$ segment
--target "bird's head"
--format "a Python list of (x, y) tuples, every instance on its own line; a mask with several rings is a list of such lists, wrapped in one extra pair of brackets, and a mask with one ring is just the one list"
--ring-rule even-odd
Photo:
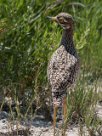
[(73, 18), (70, 14), (62, 12), (63, 13), (59, 13), (57, 16), (53, 17), (50, 17), (48, 16), (49, 19), (57, 23), (64, 29), (69, 29), (73, 27), (73, 21), (74, 23)]

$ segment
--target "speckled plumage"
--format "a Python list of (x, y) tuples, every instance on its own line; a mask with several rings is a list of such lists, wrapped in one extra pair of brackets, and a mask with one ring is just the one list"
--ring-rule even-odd
[(50, 60), (48, 65), (48, 69), (47, 71), (48, 77), (51, 87), (52, 91), (53, 103), (57, 105), (60, 105), (62, 102), (63, 97), (66, 96), (68, 88), (69, 88), (74, 84), (76, 77), (77, 74), (79, 70), (79, 59), (76, 51), (74, 46), (73, 39), (73, 32), (72, 28), (68, 29), (64, 29), (63, 32), (62, 39), (60, 45), (56, 51), (53, 54)]

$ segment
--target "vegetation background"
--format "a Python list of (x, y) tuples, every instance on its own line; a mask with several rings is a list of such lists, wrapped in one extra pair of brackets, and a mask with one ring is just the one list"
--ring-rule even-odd
[[(59, 45), (60, 39), (61, 39), (62, 29), (58, 26), (49, 21), (46, 17), (56, 15), (60, 12), (66, 12), (71, 13), (75, 21), (74, 26), (74, 38), (75, 44), (81, 60), (81, 71), (80, 78), (75, 96), (74, 104), (71, 108), (70, 97), (69, 100), (69, 108), (73, 109), (69, 111), (69, 115), (71, 116), (74, 110), (78, 108), (78, 112), (80, 111), (81, 116), (87, 116), (88, 106), (92, 104), (94, 105), (94, 100), (97, 101), (96, 94), (92, 93), (93, 89), (89, 89), (88, 85), (89, 86), (93, 85), (94, 82), (96, 86), (98, 80), (102, 80), (102, 0), (48, 0), (0, 0), (0, 93), (3, 100), (5, 101), (5, 97), (10, 98), (16, 103), (16, 109), (17, 115), (21, 117), (23, 115), (27, 116), (28, 112), (33, 112), (32, 109), (33, 109), (31, 105), (38, 107), (44, 107), (49, 94), (50, 90), (47, 79), (46, 72), (48, 61), (51, 55)], [(22, 109), (19, 105), (18, 102), (20, 103), (21, 100), (24, 100)], [(90, 122), (88, 118), (92, 115), (87, 118), (89, 124), (92, 123), (92, 117)], [(3, 105), (0, 101), (1, 105), (1, 110), (3, 109)], [(89, 93), (85, 93), (85, 90), (92, 90), (87, 92)]]

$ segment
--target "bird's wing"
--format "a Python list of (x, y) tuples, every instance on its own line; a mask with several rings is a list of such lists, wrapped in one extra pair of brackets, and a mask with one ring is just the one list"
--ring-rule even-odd
[(48, 76), (51, 86), (57, 89), (59, 88), (63, 88), (62, 89), (66, 87), (71, 83), (71, 85), (73, 81), (72, 81), (74, 78), (77, 59), (72, 55), (67, 52), (63, 46), (62, 46), (56, 50), (52, 56), (52, 57), (49, 63), (48, 68)]

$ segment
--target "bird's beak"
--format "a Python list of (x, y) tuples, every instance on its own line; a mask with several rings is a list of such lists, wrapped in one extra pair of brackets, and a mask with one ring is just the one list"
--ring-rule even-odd
[(57, 22), (57, 17), (56, 16), (54, 17), (47, 16), (47, 18), (55, 22)]

